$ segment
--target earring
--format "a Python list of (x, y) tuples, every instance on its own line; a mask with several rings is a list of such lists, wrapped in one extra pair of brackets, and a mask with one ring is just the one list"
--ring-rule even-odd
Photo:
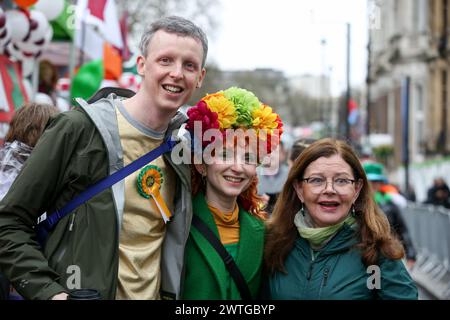
[(303, 216), (304, 218), (305, 216), (305, 211), (303, 202), (301, 202), (301, 207), (300, 211)]
[(203, 185), (206, 185), (206, 175), (203, 171), (201, 174), (202, 180)]
[(352, 209), (351, 213), (353, 217), (356, 217), (355, 205), (353, 203), (352, 205)]

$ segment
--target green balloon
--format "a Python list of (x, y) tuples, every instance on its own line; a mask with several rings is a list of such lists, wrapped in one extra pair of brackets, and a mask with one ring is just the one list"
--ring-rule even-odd
[(78, 72), (72, 80), (71, 85), (71, 97), (72, 99), (80, 97), (86, 100), (90, 98), (100, 87), (104, 76), (104, 71), (103, 60), (94, 60), (81, 66)]
[(75, 10), (70, 10), (68, 1), (64, 0), (64, 8), (62, 12), (55, 20), (49, 21), (53, 29), (53, 41), (70, 41), (73, 39), (75, 26), (74, 27), (75, 21)]

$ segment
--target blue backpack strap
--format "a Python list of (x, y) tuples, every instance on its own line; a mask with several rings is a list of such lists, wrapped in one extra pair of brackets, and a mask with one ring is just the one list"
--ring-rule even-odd
[(158, 147), (149, 152), (111, 175), (102, 179), (79, 194), (62, 208), (47, 216), (46, 220), (38, 222), (38, 233), (44, 233), (52, 230), (55, 225), (64, 217), (76, 208), (90, 199), (99, 193), (105, 190), (155, 159), (164, 153), (171, 151), (177, 142), (169, 138)]

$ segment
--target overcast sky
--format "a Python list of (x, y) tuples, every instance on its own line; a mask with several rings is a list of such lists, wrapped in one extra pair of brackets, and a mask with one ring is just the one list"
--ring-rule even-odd
[[(351, 84), (361, 86), (365, 83), (367, 52), (367, 17), (366, 0), (221, 0), (219, 29), (210, 41), (210, 47), (209, 62), (215, 62), (221, 69), (228, 70), (263, 68), (272, 68), (284, 71), (287, 76), (306, 74), (320, 74), (325, 71), (330, 73), (333, 93), (336, 94), (344, 90), (346, 85), (346, 23), (351, 22)], [(322, 38), (326, 41), (326, 45), (321, 45)]]

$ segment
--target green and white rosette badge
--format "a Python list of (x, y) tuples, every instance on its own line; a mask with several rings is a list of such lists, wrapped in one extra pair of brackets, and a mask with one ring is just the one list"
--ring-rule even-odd
[(154, 165), (148, 165), (141, 169), (137, 179), (137, 185), (139, 194), (145, 198), (148, 199), (152, 198), (154, 201), (165, 223), (169, 222), (172, 216), (163, 198), (160, 193), (160, 189), (164, 180), (162, 172), (160, 168)]

